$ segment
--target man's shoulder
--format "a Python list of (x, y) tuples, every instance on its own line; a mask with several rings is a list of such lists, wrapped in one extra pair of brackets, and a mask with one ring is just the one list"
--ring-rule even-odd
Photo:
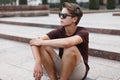
[(79, 26), (78, 27), (78, 31), (83, 32), (87, 32), (88, 33), (89, 32), (87, 28)]

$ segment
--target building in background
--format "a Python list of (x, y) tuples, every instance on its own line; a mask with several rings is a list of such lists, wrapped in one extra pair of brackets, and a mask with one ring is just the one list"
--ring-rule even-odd
[[(0, 0), (0, 5), (4, 5), (2, 6), (9, 5), (17, 5), (18, 7), (19, 3), (19, 0)], [(36, 6), (42, 4), (42, 0), (27, 0), (27, 5), (32, 5)], [(89, 0), (76, 0), (76, 2), (80, 4), (82, 6), (87, 8), (89, 4)], [(60, 3), (60, 0), (48, 0), (48, 3), (52, 5), (53, 5), (54, 8), (54, 5), (57, 5)], [(107, 3), (107, 0), (98, 0), (100, 1), (100, 5), (104, 5), (104, 7)], [(119, 6), (120, 6), (120, 0), (114, 0), (116, 1), (116, 5)], [(57, 3), (58, 4), (56, 4), (56, 3)]]
[(40, 0), (27, 0), (27, 4), (29, 5), (36, 6), (42, 4), (42, 1)]
[[(103, 4), (107, 4), (107, 0), (100, 0), (100, 3)], [(115, 0), (116, 4), (120, 4), (120, 0)]]

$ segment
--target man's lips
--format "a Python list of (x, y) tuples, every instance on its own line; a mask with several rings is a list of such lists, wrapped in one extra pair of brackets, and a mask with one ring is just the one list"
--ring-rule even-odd
[(63, 23), (63, 21), (59, 21), (62, 23)]

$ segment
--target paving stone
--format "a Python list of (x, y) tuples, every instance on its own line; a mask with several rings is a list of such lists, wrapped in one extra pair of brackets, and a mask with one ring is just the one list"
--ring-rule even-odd
[[(4, 46), (8, 45), (6, 44), (10, 44), (13, 45), (11, 44), (15, 45), (11, 47), (5, 47), (1, 49), (1, 46), (0, 49), (0, 79), (5, 80), (34, 80), (33, 76), (34, 60), (31, 50), (30, 46), (28, 44), (24, 43), (17, 42), (9, 40), (1, 39), (0, 38), (0, 42), (4, 43)], [(115, 61), (101, 58), (89, 56), (89, 60), (90, 70), (89, 72), (86, 80), (119, 80), (120, 78), (120, 68), (119, 70), (120, 63), (119, 61)], [(45, 74), (42, 78), (42, 80), (49, 80), (49, 79)], [(6, 42), (8, 43), (5, 43)]]
[(29, 71), (16, 66), (4, 63), (1, 63), (0, 69), (0, 73), (1, 79), (6, 80), (24, 80), (22, 79), (29, 80), (33, 80), (32, 76), (32, 72)]
[[(2, 45), (0, 48), (0, 79), (5, 80), (34, 80), (33, 76), (32, 78), (33, 73), (34, 61), (32, 54), (32, 52), (30, 47), (28, 44), (22, 43), (17, 42), (3, 39), (0, 38), (0, 45)], [(109, 60), (100, 58), (92, 57), (90, 55), (89, 60), (90, 69), (87, 80), (120, 80), (120, 69), (119, 71), (120, 62), (118, 61)], [(120, 44), (120, 36), (111, 35), (99, 34), (90, 33), (90, 47), (93, 48), (111, 51), (120, 52), (119, 46)], [(20, 36), (28, 38), (33, 38), (44, 34), (48, 32), (53, 29), (38, 28), (36, 27), (32, 28), (28, 28), (28, 26), (20, 26), (10, 25), (0, 24), (0, 33), (4, 33), (6, 34)], [(120, 18), (111, 16), (111, 13), (104, 13), (108, 15), (107, 17), (101, 18), (97, 18), (97, 16), (102, 16), (102, 14), (93, 14), (92, 16), (88, 15), (85, 15), (84, 20), (80, 24), (84, 26), (86, 24), (88, 24), (90, 28), (91, 26), (95, 27), (97, 24), (98, 26), (98, 28), (107, 28), (109, 27), (109, 29), (119, 29), (120, 23), (119, 25), (119, 20)], [(33, 17), (19, 18), (21, 17), (4, 18), (0, 18), (0, 20), (21, 21), (26, 22), (45, 23), (43, 22), (47, 23), (56, 24), (55, 21), (56, 20), (56, 22), (59, 20), (58, 17), (57, 19), (53, 20), (53, 17), (57, 18), (56, 17), (58, 16), (56, 15), (50, 15), (50, 19), (51, 21), (46, 20), (47, 17)], [(44, 75), (42, 79), (44, 80), (48, 80), (49, 78)], [(93, 18), (94, 15), (95, 19), (96, 17), (96, 22), (92, 20), (90, 19)], [(111, 23), (107, 20), (109, 20), (113, 22), (113, 24), (108, 24)], [(83, 22), (86, 21), (91, 21), (91, 23), (87, 22)], [(101, 19), (99, 23), (99, 21), (97, 21), (97, 19)], [(103, 20), (102, 19), (105, 19), (105, 21)], [(108, 17), (109, 15), (111, 17)], [(87, 20), (88, 19), (90, 20)], [(49, 22), (46, 22), (47, 21)], [(107, 21), (109, 22), (106, 22)], [(115, 44), (112, 44), (113, 43)]]
[[(90, 66), (92, 70), (91, 69), (88, 76), (91, 76), (95, 78), (96, 79), (100, 76), (111, 78), (113, 80), (117, 80), (118, 79), (120, 74), (119, 69), (119, 67), (118, 67), (120, 64), (120, 62), (119, 61), (115, 61), (115, 62), (111, 60), (102, 59), (102, 60), (101, 62), (101, 58), (91, 57), (93, 58), (89, 57), (91, 58), (89, 61)], [(117, 63), (117, 66), (114, 65)]]
[[(90, 33), (90, 34), (89, 38), (90, 42), (89, 44), (90, 48), (103, 50), (108, 51), (115, 52), (119, 53), (120, 51), (119, 47), (120, 48), (119, 44), (120, 46), (120, 36), (111, 35), (103, 34)], [(33, 38), (38, 37), (49, 32), (50, 31), (54, 29), (41, 28), (35, 27), (21, 26), (14, 25), (0, 24), (0, 26), (3, 26), (1, 27), (0, 28), (0, 34), (6, 34), (15, 36), (29, 38)]]
[(119, 80), (120, 80), (120, 78), (116, 79)]
[[(81, 20), (78, 25), (81, 26), (92, 28), (99, 28), (97, 29), (101, 28), (106, 29), (111, 29), (120, 30), (120, 22), (119, 24), (120, 18), (118, 17), (113, 16), (112, 17), (113, 13), (117, 13), (119, 12), (108, 12), (106, 13), (98, 13), (88, 14), (84, 14), (82, 18), (81, 19)], [(46, 16), (44, 17), (12, 17), (4, 18), (0, 18), (1, 21), (8, 21), (19, 22), (34, 23), (36, 23), (49, 24), (56, 25), (54, 24), (60, 25), (60, 20), (57, 14), (50, 14), (47, 18)], [(94, 16), (94, 20), (93, 18)]]
[(100, 77), (95, 80), (112, 80), (114, 79), (104, 77)]

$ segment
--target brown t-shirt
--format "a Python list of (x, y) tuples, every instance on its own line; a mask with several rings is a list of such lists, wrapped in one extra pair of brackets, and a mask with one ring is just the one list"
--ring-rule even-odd
[[(82, 27), (77, 27), (77, 28), (74, 34), (73, 34), (69, 36), (66, 35), (65, 28), (63, 27), (59, 27), (61, 28), (58, 28), (46, 34), (48, 35), (50, 39), (54, 39), (63, 38), (69, 37), (75, 35), (79, 35), (83, 40), (83, 42), (77, 45), (75, 45), (79, 50), (83, 58), (84, 62), (86, 66), (86, 76), (88, 71), (89, 70), (88, 61), (88, 48), (89, 38), (89, 34), (87, 30), (88, 29), (86, 29)], [(59, 48), (59, 55), (61, 59), (62, 57), (64, 48), (63, 50), (63, 48)]]

